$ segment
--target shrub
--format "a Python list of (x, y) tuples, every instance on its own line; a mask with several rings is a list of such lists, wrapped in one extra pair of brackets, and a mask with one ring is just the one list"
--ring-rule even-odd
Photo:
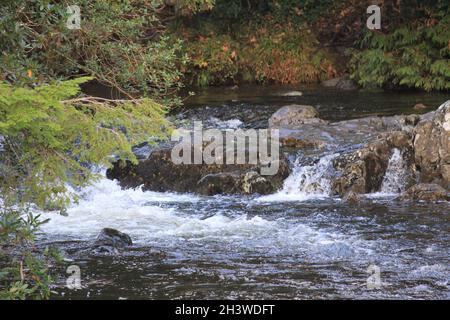
[[(125, 96), (145, 95), (169, 105), (179, 104), (180, 100), (173, 94), (182, 86), (179, 68), (186, 62), (185, 57), (180, 51), (180, 41), (169, 43), (164, 35), (165, 28), (160, 20), (158, 12), (164, 5), (164, 1), (136, 0), (122, 0), (103, 1), (81, 0), (76, 2), (81, 10), (81, 30), (73, 30), (66, 28), (67, 15), (66, 9), (74, 2), (65, 0), (54, 3), (46, 0), (28, 1), (8, 0), (0, 5), (0, 68), (4, 78), (13, 79), (18, 85), (33, 82), (41, 83), (54, 79), (68, 79), (76, 75), (88, 74), (105, 84), (116, 88)], [(31, 80), (27, 75), (27, 70), (33, 71)]]
[(367, 31), (360, 42), (361, 50), (353, 50), (352, 58), (350, 64), (352, 75), (361, 85), (366, 86), (374, 85), (379, 86), (399, 86), (429, 90), (450, 90), (450, 20), (448, 14), (443, 10), (437, 12), (434, 16), (422, 22), (412, 23), (401, 25), (389, 32), (375, 32)]
[(90, 165), (100, 165), (109, 166), (114, 156), (136, 162), (130, 146), (146, 141), (151, 137), (162, 139), (166, 137), (170, 128), (164, 117), (166, 109), (149, 99), (112, 101), (98, 98), (79, 96), (80, 91), (79, 84), (92, 79), (87, 77), (48, 85), (39, 86), (33, 89), (16, 87), (0, 82), (0, 252), (0, 297), (21, 298), (29, 296), (48, 298), (48, 285), (51, 279), (41, 254), (29, 249), (29, 245), (33, 240), (35, 230), (43, 223), (38, 216), (33, 215), (34, 209), (55, 210), (64, 213), (65, 207), (74, 196), (67, 190), (69, 185), (74, 188), (85, 186), (97, 177), (91, 170)]

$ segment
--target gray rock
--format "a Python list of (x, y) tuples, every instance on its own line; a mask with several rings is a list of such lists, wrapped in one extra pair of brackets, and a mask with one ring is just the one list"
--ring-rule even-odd
[(406, 191), (399, 199), (404, 200), (416, 200), (430, 202), (446, 201), (450, 201), (450, 193), (442, 187), (436, 184), (426, 184), (422, 183), (413, 186)]
[[(401, 150), (404, 157), (408, 165), (408, 168), (411, 172), (413, 167), (413, 155), (411, 137), (408, 133), (400, 131), (380, 135), (378, 139), (354, 151), (340, 155), (335, 159), (333, 164), (337, 172), (332, 182), (332, 192), (342, 197), (350, 192), (361, 194), (375, 192), (380, 190), (389, 162), (391, 156), (394, 148)], [(408, 185), (414, 182), (409, 180)], [(413, 177), (412, 171), (409, 175)]]
[(224, 173), (208, 174), (203, 177), (197, 182), (196, 192), (206, 195), (225, 194), (233, 194), (238, 193), (240, 174), (231, 172), (226, 172)]
[(319, 123), (324, 123), (326, 122), (318, 118), (319, 114), (316, 109), (312, 106), (304, 105), (289, 105), (279, 109), (273, 114), (269, 120), (269, 127), (274, 128), (293, 128), (298, 127), (304, 124)]
[(109, 228), (104, 228), (97, 237), (94, 243), (94, 247), (99, 248), (107, 249), (109, 248), (114, 249), (118, 249), (133, 245), (132, 240), (130, 236), (115, 229)]
[(441, 105), (434, 113), (432, 117), (428, 116), (420, 121), (414, 130), (414, 151), (416, 164), (420, 173), (420, 182), (427, 183), (438, 183), (449, 191), (450, 187), (450, 100)]

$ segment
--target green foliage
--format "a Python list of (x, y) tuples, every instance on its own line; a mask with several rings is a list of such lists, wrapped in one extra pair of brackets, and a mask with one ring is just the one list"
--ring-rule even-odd
[[(157, 13), (163, 6), (163, 0), (119, 0), (103, 1), (81, 0), (76, 3), (81, 8), (81, 30), (68, 29), (66, 23), (68, 18), (67, 7), (74, 2), (66, 0), (55, 2), (44, 0), (29, 1), (9, 0), (0, 5), (0, 69), (5, 76), (16, 78), (16, 83), (45, 82), (55, 78), (60, 79), (68, 79), (75, 75), (88, 74), (105, 84), (116, 88), (125, 96), (145, 95), (168, 105), (179, 104), (180, 100), (174, 94), (182, 87), (180, 68), (186, 61), (185, 56), (180, 51), (179, 41), (169, 43), (164, 35), (164, 28)], [(27, 70), (32, 70), (33, 75), (30, 80), (27, 75)], [(196, 5), (200, 5), (204, 1), (195, 1)]]
[(251, 23), (243, 22), (239, 25), (234, 25), (235, 29), (228, 31), (221, 30), (212, 23), (204, 22), (197, 22), (194, 27), (181, 27), (177, 24), (176, 29), (188, 40), (183, 43), (184, 51), (189, 52), (190, 61), (185, 72), (185, 77), (190, 80), (192, 84), (199, 86), (217, 85), (233, 83), (238, 83), (242, 81), (263, 83), (268, 82), (285, 83), (307, 83), (316, 82), (333, 75), (335, 71), (333, 67), (327, 51), (321, 48), (319, 43), (312, 32), (304, 25), (300, 27), (292, 24), (275, 24), (271, 22)]
[(92, 172), (90, 165), (109, 166), (113, 156), (137, 161), (130, 148), (134, 145), (151, 139), (166, 139), (170, 128), (164, 117), (167, 109), (147, 98), (136, 100), (110, 100), (80, 96), (79, 85), (92, 78), (86, 77), (32, 88), (14, 87), (5, 83), (0, 83), (0, 189), (1, 193), (0, 206), (0, 248), (4, 257), (0, 261), (0, 273), (4, 279), (0, 281), (0, 297), (20, 299), (31, 295), (45, 298), (49, 296), (48, 286), (51, 280), (43, 260), (30, 250), (19, 250), (23, 244), (32, 243), (35, 232), (44, 221), (40, 221), (39, 217), (27, 212), (27, 208), (37, 208), (47, 210), (58, 210), (63, 213), (66, 206), (74, 197), (68, 190), (68, 185), (74, 188), (85, 186), (97, 177)]
[(366, 86), (374, 85), (379, 86), (393, 86), (397, 85), (412, 88), (423, 89), (427, 91), (434, 90), (450, 90), (450, 20), (447, 15), (439, 20), (430, 20), (428, 25), (421, 24), (417, 26), (404, 26), (388, 33), (367, 32), (360, 43), (362, 50), (358, 51), (354, 50), (350, 63), (352, 70), (352, 75), (361, 85)]
[(264, 1), (256, 0), (249, 0), (245, 1), (239, 0), (216, 0), (214, 9), (212, 10), (211, 15), (214, 18), (236, 20), (246, 18), (257, 19), (261, 19), (269, 13), (276, 23), (283, 23), (288, 20), (292, 22), (299, 22), (312, 21), (324, 11), (339, 2), (335, 0), (271, 0)]
[(56, 253), (54, 249), (46, 248), (41, 256), (35, 252), (37, 251), (29, 248), (34, 238), (34, 234), (45, 221), (41, 221), (39, 215), (33, 215), (29, 210), (27, 213), (9, 208), (1, 207), (0, 210), (0, 299), (20, 299), (33, 298), (35, 299), (48, 298), (50, 293), (49, 288), (52, 278), (48, 269), (47, 265), (61, 261), (61, 257)]
[(170, 1), (170, 0), (165, 3), (174, 3), (176, 11), (182, 15), (185, 16), (190, 16), (197, 13), (210, 10), (214, 7), (215, 3), (215, 0), (174, 0)]
[(108, 166), (111, 154), (134, 160), (131, 150), (132, 145), (145, 141), (151, 136), (162, 138), (166, 132), (167, 126), (163, 116), (166, 109), (148, 99), (133, 101), (124, 100), (111, 103), (107, 101), (84, 98), (66, 100), (80, 93), (79, 84), (91, 78), (79, 78), (53, 85), (40, 86), (34, 89), (18, 88), (0, 83), (0, 136), (2, 136), (5, 150), (1, 155), (0, 161), (3, 167), (1, 178), (13, 192), (10, 198), (15, 203), (34, 203), (42, 207), (64, 207), (68, 200), (65, 195), (67, 183), (79, 186), (85, 185), (92, 176), (91, 170), (83, 164), (96, 164)]
[(324, 79), (334, 74), (334, 69), (327, 51), (320, 47), (320, 43), (312, 32), (304, 25), (300, 27), (296, 25), (286, 24), (273, 26), (269, 25), (256, 31), (256, 41), (254, 44), (254, 49), (247, 54), (247, 59), (248, 63), (254, 71), (258, 80), (264, 82), (268, 81), (282, 84), (295, 83), (313, 83)]

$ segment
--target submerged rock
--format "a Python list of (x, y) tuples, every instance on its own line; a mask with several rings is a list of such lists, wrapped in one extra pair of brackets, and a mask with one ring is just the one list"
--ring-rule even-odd
[(412, 133), (416, 125), (424, 116), (414, 115), (406, 115), (386, 117), (381, 117), (373, 116), (330, 123), (325, 122), (305, 123), (296, 127), (290, 127), (286, 126), (279, 129), (281, 146), (290, 149), (312, 149), (333, 150), (345, 148), (354, 145), (365, 145), (377, 139), (380, 134), (384, 134), (396, 131), (403, 131), (408, 133)]
[(318, 118), (319, 114), (316, 109), (312, 106), (304, 105), (289, 105), (281, 108), (273, 114), (269, 120), (269, 128), (293, 128), (309, 123), (325, 123), (325, 121)]
[(450, 193), (442, 187), (436, 184), (428, 184), (422, 183), (413, 186), (406, 191), (399, 199), (404, 200), (416, 200), (429, 202), (446, 201), (450, 201)]
[(124, 248), (133, 244), (132, 240), (130, 236), (115, 229), (109, 228), (104, 228), (97, 237), (93, 245), (93, 251), (100, 254), (103, 253), (114, 254), (118, 253), (118, 249)]
[(450, 187), (450, 100), (439, 107), (439, 108), (432, 116), (424, 119), (419, 122), (414, 131), (414, 148), (415, 162), (420, 173), (420, 182), (427, 183), (438, 183), (449, 191)]

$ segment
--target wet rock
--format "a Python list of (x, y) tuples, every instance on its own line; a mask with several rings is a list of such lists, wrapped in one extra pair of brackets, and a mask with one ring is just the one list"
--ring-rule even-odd
[(331, 87), (344, 90), (355, 90), (359, 88), (359, 87), (356, 82), (350, 79), (348, 75), (341, 77), (339, 77), (328, 80), (322, 82), (322, 86), (327, 87)]
[(240, 175), (238, 173), (228, 172), (226, 173), (208, 174), (200, 179), (197, 183), (197, 192), (201, 194), (207, 195), (224, 194), (233, 194), (238, 193)]
[(324, 147), (325, 143), (322, 141), (318, 139), (314, 140), (300, 137), (295, 135), (291, 135), (289, 136), (284, 136), (280, 137), (280, 142), (281, 146), (286, 148), (301, 149), (322, 148)]
[(139, 145), (134, 147), (133, 148), (133, 152), (135, 155), (137, 159), (144, 159), (148, 157), (151, 153), (152, 149), (150, 145), (147, 143), (143, 143)]
[(364, 145), (376, 140), (381, 135), (401, 131), (412, 134), (414, 127), (422, 118), (420, 115), (401, 115), (403, 116), (381, 117), (374, 116), (331, 123), (312, 123), (304, 124), (296, 128), (279, 128), (280, 138), (280, 142), (282, 147), (294, 149), (334, 149), (352, 145)]
[(361, 195), (357, 194), (356, 192), (350, 191), (346, 193), (342, 199), (343, 202), (350, 204), (355, 204), (360, 203), (361, 199)]
[(412, 186), (398, 199), (403, 200), (416, 200), (429, 202), (446, 201), (450, 201), (450, 193), (442, 187), (436, 184), (428, 184), (423, 183)]
[(427, 183), (438, 183), (449, 191), (450, 187), (450, 100), (439, 107), (439, 108), (433, 115), (422, 120), (418, 123), (414, 130), (414, 144), (415, 162), (420, 173), (420, 182)]
[[(136, 166), (128, 161), (117, 161), (112, 168), (107, 171), (107, 178), (112, 179), (117, 179), (122, 187), (131, 188), (142, 186), (144, 190), (164, 192), (169, 191), (187, 193), (198, 193), (207, 195), (222, 194), (243, 194), (256, 192), (263, 194), (276, 192), (282, 185), (284, 180), (291, 173), (288, 162), (284, 155), (280, 153), (280, 160), (271, 165), (278, 165), (278, 171), (273, 175), (261, 175), (262, 164), (205, 164), (175, 164), (171, 158), (171, 147), (166, 147), (153, 150), (147, 159), (139, 161)], [(253, 177), (255, 172), (259, 178)], [(250, 175), (254, 178), (249, 179)]]
[(274, 192), (274, 187), (270, 181), (255, 171), (251, 171), (244, 173), (234, 172), (213, 174), (209, 174), (202, 178), (198, 183), (198, 192), (205, 195), (226, 194), (269, 194)]
[[(413, 166), (413, 153), (412, 148), (411, 137), (407, 132), (397, 131), (399, 132), (385, 133), (379, 136), (378, 139), (355, 151), (343, 154), (337, 157), (333, 162), (334, 167), (337, 172), (336, 176), (332, 179), (332, 192), (342, 197), (349, 192), (360, 194), (375, 192), (380, 190), (394, 148), (401, 150), (409, 169), (412, 170)], [(408, 184), (413, 183), (410, 180)]]
[(265, 194), (269, 194), (273, 192), (273, 187), (270, 182), (264, 177), (260, 175), (254, 171), (249, 172), (245, 173), (241, 180), (241, 190), (246, 194), (253, 194), (255, 193), (264, 195)]
[[(336, 173), (332, 179), (332, 193), (342, 197), (351, 190), (358, 194), (380, 191), (394, 148), (399, 149), (407, 168), (405, 188), (415, 183), (420, 172), (422, 182), (437, 182), (446, 187), (450, 178), (450, 163), (448, 159), (448, 132), (450, 117), (441, 110), (423, 115), (404, 115), (388, 117), (378, 117), (374, 116), (331, 123), (327, 123), (319, 119), (317, 110), (310, 106), (291, 105), (280, 109), (271, 117), (270, 124), (280, 126), (280, 142), (285, 152), (296, 152), (300, 149), (306, 154), (318, 154), (327, 151), (341, 154), (332, 161)], [(171, 144), (149, 149), (135, 148), (139, 152), (140, 160), (137, 165), (122, 161), (117, 162), (107, 173), (108, 178), (119, 180), (122, 187), (134, 188), (142, 185), (144, 190), (160, 191), (191, 192), (209, 195), (224, 194), (273, 193), (280, 189), (290, 171), (288, 163), (283, 154), (279, 162), (280, 168), (274, 176), (261, 176), (261, 165), (245, 164), (240, 165), (212, 164), (198, 164), (192, 165), (174, 164), (171, 159)], [(148, 158), (141, 158), (148, 154)]]
[(281, 108), (273, 114), (269, 120), (269, 127), (274, 128), (278, 128), (282, 127), (289, 128), (293, 128), (301, 126), (302, 124), (313, 123), (324, 123), (326, 122), (318, 118), (319, 114), (315, 108), (311, 106), (305, 105), (290, 105)]
[(109, 228), (104, 228), (97, 237), (94, 243), (95, 246), (108, 246), (116, 248), (122, 248), (127, 246), (131, 246), (133, 244), (132, 240), (130, 236), (115, 229)]

